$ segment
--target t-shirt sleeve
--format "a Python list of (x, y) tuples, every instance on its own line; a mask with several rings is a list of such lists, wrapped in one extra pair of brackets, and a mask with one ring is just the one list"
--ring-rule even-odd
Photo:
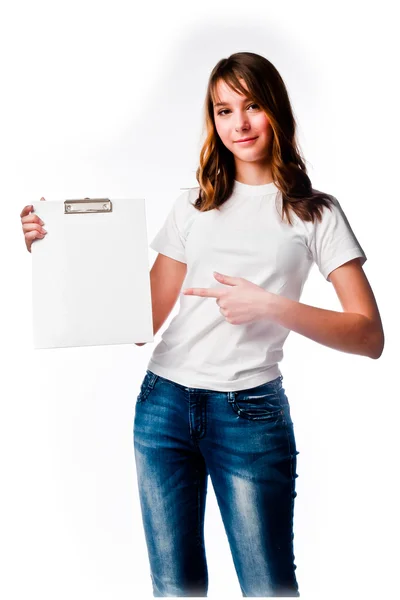
[(317, 265), (322, 275), (329, 281), (328, 277), (331, 272), (343, 264), (355, 258), (359, 258), (362, 266), (367, 259), (366, 254), (357, 239), (339, 202), (334, 196), (331, 196), (333, 203), (330, 208), (323, 207), (322, 219), (321, 222), (317, 220), (313, 224), (310, 237), (309, 246), (314, 261)]
[(177, 197), (165, 220), (163, 225), (149, 245), (152, 249), (156, 251), (183, 263), (187, 263), (185, 253), (186, 233), (189, 211), (191, 207), (189, 203), (189, 191), (187, 190)]

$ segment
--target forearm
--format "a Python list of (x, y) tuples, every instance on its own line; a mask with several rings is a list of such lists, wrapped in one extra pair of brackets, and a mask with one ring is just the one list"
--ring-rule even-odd
[(367, 356), (371, 358), (378, 358), (382, 352), (381, 343), (376, 333), (372, 321), (365, 316), (357, 313), (339, 312), (315, 307), (292, 300), (282, 296), (274, 295), (274, 297), (268, 304), (268, 318), (285, 327), (328, 347), (345, 352)]

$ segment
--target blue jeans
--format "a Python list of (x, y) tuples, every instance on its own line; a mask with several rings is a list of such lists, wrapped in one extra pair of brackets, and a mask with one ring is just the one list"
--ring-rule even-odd
[(300, 597), (296, 580), (293, 547), (293, 522), (297, 452), (288, 399), (282, 385), (282, 376), (264, 384), (245, 390), (226, 392), (186, 387), (147, 370), (136, 401), (134, 423), (134, 449), (139, 495), (154, 597), (167, 596), (207, 596), (208, 575), (204, 539), (204, 518), (208, 476), (210, 474), (243, 597), (282, 596)]

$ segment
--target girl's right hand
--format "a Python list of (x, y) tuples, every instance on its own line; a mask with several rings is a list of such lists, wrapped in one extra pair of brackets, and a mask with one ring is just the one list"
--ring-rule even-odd
[[(36, 238), (41, 239), (46, 236), (47, 231), (41, 226), (44, 224), (37, 214), (33, 213), (33, 205), (29, 205), (24, 207), (20, 215), (21, 219), (22, 227), (24, 233), (25, 241), (26, 246), (28, 251), (31, 252), (31, 247), (32, 243)], [(41, 201), (45, 200), (42, 196)]]

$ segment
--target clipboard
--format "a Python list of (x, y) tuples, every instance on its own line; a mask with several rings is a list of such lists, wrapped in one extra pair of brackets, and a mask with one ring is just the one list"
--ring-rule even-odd
[(54, 201), (40, 201), (33, 204), (34, 211), (43, 221), (47, 233), (43, 239), (35, 239), (31, 246), (32, 262), (32, 296), (33, 344), (35, 349), (127, 344), (153, 341), (153, 329), (145, 202), (144, 198), (132, 199), (85, 198), (73, 200)]

